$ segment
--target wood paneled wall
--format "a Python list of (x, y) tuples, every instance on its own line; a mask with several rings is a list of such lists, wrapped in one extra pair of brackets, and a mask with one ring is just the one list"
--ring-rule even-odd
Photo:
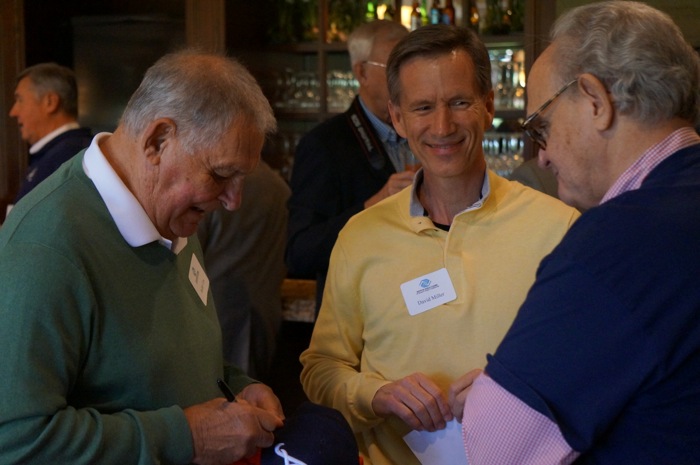
[[(27, 66), (39, 61), (56, 61), (71, 67), (71, 52), (64, 47), (52, 48), (52, 40), (59, 36), (64, 44), (72, 39), (63, 35), (71, 17), (83, 15), (144, 15), (163, 14), (173, 17), (185, 18), (186, 37), (188, 45), (196, 45), (208, 50), (223, 51), (225, 47), (225, 0), (102, 0), (98, 2), (71, 0), (50, 3), (43, 0), (1, 0), (0, 5), (0, 206), (0, 224), (4, 221), (6, 207), (12, 200), (18, 188), (27, 163), (27, 146), (22, 140), (15, 120), (8, 115), (14, 100), (15, 76)], [(27, 62), (27, 40), (31, 43), (31, 63)], [(46, 8), (53, 9), (47, 13)]]
[(16, 123), (8, 114), (14, 102), (15, 76), (25, 65), (23, 0), (3, 0), (0, 4), (0, 109), (1, 113), (0, 118), (0, 224), (4, 221), (7, 204), (12, 200), (19, 186), (21, 172), (26, 164), (26, 146), (21, 139)]

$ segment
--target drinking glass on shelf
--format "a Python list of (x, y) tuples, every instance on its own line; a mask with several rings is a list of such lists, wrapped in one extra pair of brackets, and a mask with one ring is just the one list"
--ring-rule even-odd
[(281, 109), (291, 109), (296, 107), (296, 103), (294, 99), (294, 89), (296, 85), (295, 78), (296, 80), (295, 73), (291, 68), (286, 68), (277, 74), (275, 79), (274, 100), (274, 107)]
[(411, 150), (406, 140), (402, 140), (399, 144), (399, 148), (398, 152), (400, 161), (404, 170), (412, 171), (415, 172), (421, 167), (421, 163)]
[(496, 106), (502, 108), (512, 108), (512, 99), (514, 91), (514, 74), (513, 63), (508, 61), (502, 61), (498, 63), (499, 71), (499, 80), (496, 89)]
[(339, 70), (332, 70), (327, 73), (328, 97), (328, 108), (332, 111), (344, 111), (351, 103), (355, 96), (359, 86), (352, 72), (347, 72)]
[(306, 71), (298, 71), (295, 76), (295, 82), (293, 100), (297, 109), (304, 110), (311, 110), (318, 109), (320, 105), (319, 86), (318, 78), (314, 72)]
[(516, 49), (506, 48), (504, 49), (493, 49), (489, 50), (492, 72), (492, 83), (495, 94), (495, 104), (497, 109), (524, 109), (525, 89), (524, 54), (524, 49)]
[(523, 156), (522, 154), (524, 146), (522, 135), (520, 132), (487, 132), (484, 136), (483, 145), (486, 162), (488, 167), (502, 177), (509, 177), (513, 170), (519, 166), (523, 161)]

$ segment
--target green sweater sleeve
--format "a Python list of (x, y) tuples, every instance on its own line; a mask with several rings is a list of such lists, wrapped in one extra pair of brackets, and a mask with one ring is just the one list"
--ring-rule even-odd
[(244, 371), (237, 367), (232, 365), (225, 365), (224, 369), (225, 377), (226, 381), (233, 391), (235, 393), (237, 393), (250, 384), (259, 382), (246, 375)]

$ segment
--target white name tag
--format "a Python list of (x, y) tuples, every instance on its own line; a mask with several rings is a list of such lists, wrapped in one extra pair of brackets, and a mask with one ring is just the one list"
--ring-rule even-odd
[(400, 287), (407, 307), (410, 315), (416, 315), (456, 299), (456, 293), (446, 268), (441, 269), (418, 278), (403, 283)]
[(209, 285), (209, 280), (203, 268), (194, 254), (193, 253), (189, 270), (189, 279), (195, 290), (204, 304), (207, 305), (207, 300)]

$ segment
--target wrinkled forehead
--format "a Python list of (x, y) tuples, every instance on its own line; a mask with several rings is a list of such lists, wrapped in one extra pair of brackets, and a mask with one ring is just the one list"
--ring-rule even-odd
[(538, 108), (558, 90), (560, 79), (556, 71), (556, 67), (554, 61), (554, 51), (551, 45), (536, 59), (531, 69), (528, 77), (526, 89), (527, 95), (527, 112), (531, 113)]

